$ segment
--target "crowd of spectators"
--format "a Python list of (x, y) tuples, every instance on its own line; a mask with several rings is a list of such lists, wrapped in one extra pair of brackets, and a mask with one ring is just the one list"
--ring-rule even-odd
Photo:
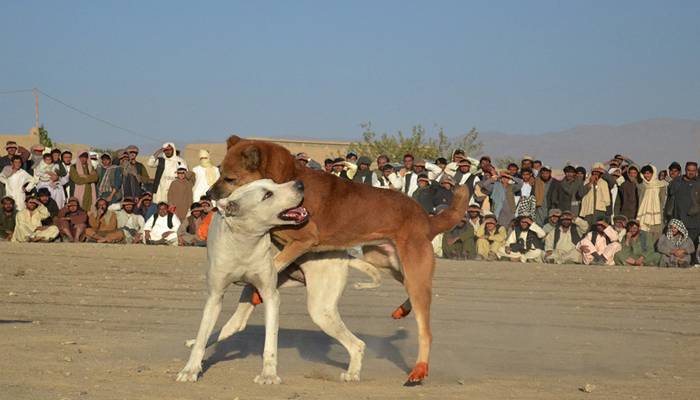
[[(433, 239), (436, 256), (452, 259), (499, 260), (531, 262), (678, 267), (688, 267), (698, 263), (696, 250), (700, 233), (700, 189), (696, 162), (686, 162), (684, 171), (676, 161), (660, 172), (651, 164), (639, 166), (627, 157), (618, 154), (605, 163), (594, 163), (589, 170), (585, 166), (566, 165), (559, 172), (529, 156), (498, 171), (487, 155), (475, 160), (457, 149), (447, 158), (424, 160), (406, 154), (398, 164), (382, 155), (375, 160), (350, 152), (346, 156), (317, 163), (301, 152), (295, 158), (306, 166), (349, 180), (387, 190), (395, 190), (412, 198), (430, 215), (437, 215), (451, 204), (455, 187), (465, 185), (471, 192), (467, 213), (457, 226)], [(0, 239), (18, 242), (51, 242), (142, 243), (148, 245), (206, 246), (208, 225), (216, 208), (205, 192), (219, 177), (219, 169), (212, 163), (206, 149), (199, 152), (199, 164), (190, 170), (173, 143), (166, 143), (147, 159), (146, 166), (137, 160), (139, 149), (132, 145), (113, 154), (99, 154), (85, 149), (74, 153), (37, 145), (29, 150), (7, 141), (5, 155), (0, 158)], [(156, 171), (150, 178), (147, 166)]]

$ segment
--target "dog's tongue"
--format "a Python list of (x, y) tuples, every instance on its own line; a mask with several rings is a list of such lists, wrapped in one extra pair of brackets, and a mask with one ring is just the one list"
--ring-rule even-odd
[(282, 217), (286, 219), (292, 220), (298, 223), (304, 222), (308, 217), (308, 212), (305, 207), (301, 206), (287, 210), (282, 213)]

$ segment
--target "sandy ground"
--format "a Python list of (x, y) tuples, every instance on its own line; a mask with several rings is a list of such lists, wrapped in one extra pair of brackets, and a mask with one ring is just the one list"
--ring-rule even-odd
[[(282, 290), (279, 371), (284, 381), (281, 386), (259, 386), (251, 382), (260, 369), (263, 338), (262, 309), (255, 313), (246, 331), (208, 349), (203, 379), (191, 385), (173, 381), (189, 355), (183, 341), (195, 335), (204, 301), (205, 253), (203, 249), (124, 246), (0, 243), (0, 399), (327, 399), (437, 398), (442, 399), (694, 399), (700, 398), (700, 297), (698, 291), (700, 271), (641, 268), (561, 266), (439, 261), (434, 284), (433, 319), (434, 345), (429, 379), (422, 387), (406, 388), (401, 386), (417, 352), (415, 320), (391, 321), (389, 314), (404, 298), (403, 288), (387, 278), (380, 290), (360, 291), (347, 287), (340, 310), (348, 326), (368, 344), (361, 383), (343, 384), (337, 379), (348, 361), (344, 349), (317, 329), (305, 312), (305, 292), (303, 288)], [(219, 327), (233, 311), (240, 288), (230, 288)], [(581, 392), (580, 387), (591, 384), (592, 393)], [(355, 272), (351, 282), (364, 278)]]

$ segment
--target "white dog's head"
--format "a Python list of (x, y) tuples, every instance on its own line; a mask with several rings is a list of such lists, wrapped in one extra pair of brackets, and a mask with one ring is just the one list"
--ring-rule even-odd
[(308, 211), (299, 204), (303, 201), (304, 186), (301, 181), (292, 181), (278, 185), (269, 179), (261, 179), (249, 183), (237, 189), (226, 198), (217, 201), (219, 211), (227, 221), (234, 222), (237, 227), (243, 225), (251, 231), (266, 232), (275, 226), (286, 225), (296, 225), (303, 224), (308, 218)]

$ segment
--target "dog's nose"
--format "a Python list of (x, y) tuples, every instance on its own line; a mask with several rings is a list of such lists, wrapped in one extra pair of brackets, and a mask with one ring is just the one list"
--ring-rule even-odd
[(304, 189), (304, 183), (302, 181), (298, 180), (294, 183), (295, 190), (296, 189), (300, 191), (303, 191)]

